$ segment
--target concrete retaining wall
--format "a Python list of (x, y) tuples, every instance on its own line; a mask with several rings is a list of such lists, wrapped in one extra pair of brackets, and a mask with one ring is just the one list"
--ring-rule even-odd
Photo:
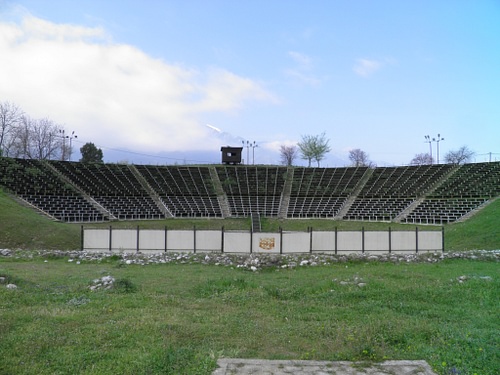
[(148, 253), (169, 252), (215, 252), (238, 253), (271, 253), (280, 254), (303, 253), (380, 253), (410, 253), (444, 251), (444, 231), (424, 231), (416, 229), (412, 231), (351, 231), (313, 231), (305, 232), (253, 233), (248, 231), (200, 230), (170, 230), (122, 229), (114, 229), (110, 227), (106, 229), (98, 229), (82, 228), (82, 250), (100, 252), (104, 251), (119, 252), (144, 252)]

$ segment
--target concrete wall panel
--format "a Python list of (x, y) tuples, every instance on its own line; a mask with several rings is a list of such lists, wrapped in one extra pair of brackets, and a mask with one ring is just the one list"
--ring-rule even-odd
[(419, 231), (418, 242), (418, 250), (423, 252), (426, 251), (442, 251), (442, 231), (429, 231), (425, 232)]
[(84, 229), (84, 237), (83, 246), (84, 250), (93, 251), (109, 251), (109, 231), (101, 229)]
[(222, 251), (222, 232), (218, 231), (210, 230), (196, 230), (196, 250), (201, 252), (206, 251)]
[(137, 251), (137, 229), (112, 229), (112, 248), (121, 251)]
[(337, 242), (339, 251), (356, 252), (362, 251), (362, 241), (361, 232), (348, 231), (344, 232), (337, 232), (338, 237)]
[(286, 249), (286, 253), (310, 253), (310, 233), (306, 232), (284, 232), (282, 240), (283, 240), (283, 249)]
[(139, 247), (140, 251), (145, 251), (149, 250), (156, 251), (161, 251), (161, 252), (165, 251), (165, 230), (140, 230), (139, 235)]
[(314, 251), (318, 252), (335, 251), (335, 232), (313, 232), (312, 247), (314, 253)]
[(393, 231), (391, 234), (392, 252), (402, 251), (416, 251), (416, 231)]
[(194, 251), (194, 230), (167, 230), (167, 251)]
[(230, 231), (225, 231), (224, 234), (224, 252), (231, 253), (250, 253), (251, 236), (250, 232)]
[(366, 252), (370, 251), (375, 252), (389, 252), (389, 233), (380, 231), (365, 231), (364, 234), (365, 250)]

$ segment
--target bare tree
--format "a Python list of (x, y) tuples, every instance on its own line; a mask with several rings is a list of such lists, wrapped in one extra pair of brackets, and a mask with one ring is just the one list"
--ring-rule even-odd
[(282, 165), (291, 166), (292, 166), (294, 161), (297, 157), (298, 151), (297, 147), (293, 145), (289, 146), (285, 145), (281, 145), (280, 148), (280, 160)]
[(0, 102), (0, 155), (4, 154), (6, 155), (8, 154), (8, 150), (7, 146), (11, 144), (11, 137), (17, 126), (21, 123), (23, 112), (18, 106), (12, 103), (5, 101), (7, 102)]
[(416, 154), (415, 156), (410, 162), (411, 165), (429, 165), (433, 164), (434, 161), (432, 157), (429, 153), (419, 153), (421, 154)]
[(11, 156), (16, 157), (32, 159), (54, 159), (58, 157), (62, 151), (62, 140), (60, 136), (60, 127), (49, 119), (32, 119), (27, 116), (22, 116), (21, 125), (17, 126), (13, 135), (13, 141), (9, 148), (9, 152)]
[(366, 152), (361, 150), (362, 149), (354, 149), (349, 151), (349, 159), (351, 162), (353, 166), (357, 167), (364, 166), (369, 167), (373, 167), (375, 166), (373, 162), (369, 160), (369, 156)]
[(27, 116), (23, 116), (20, 123), (17, 127), (14, 128), (11, 135), (9, 144), (7, 148), (8, 152), (8, 156), (16, 158), (29, 158), (29, 149), (31, 125), (31, 119)]
[(453, 150), (448, 152), (445, 156), (445, 162), (448, 164), (454, 164), (458, 165), (467, 163), (471, 161), (475, 153), (466, 146), (464, 145), (457, 150)]
[(312, 160), (316, 160), (318, 168), (321, 160), (323, 160), (325, 155), (331, 150), (329, 145), (329, 141), (326, 137), (325, 132), (320, 135), (313, 136), (309, 135), (302, 136), (302, 140), (298, 144), (298, 146), (302, 155), (302, 159), (308, 160), (308, 166), (311, 167)]

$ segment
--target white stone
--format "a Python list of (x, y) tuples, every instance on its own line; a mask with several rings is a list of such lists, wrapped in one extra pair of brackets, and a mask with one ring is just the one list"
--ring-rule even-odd
[(6, 287), (8, 289), (17, 289), (17, 285), (13, 284), (7, 284)]

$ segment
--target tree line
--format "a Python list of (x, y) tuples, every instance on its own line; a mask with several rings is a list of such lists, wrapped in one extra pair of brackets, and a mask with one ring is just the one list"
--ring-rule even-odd
[[(324, 159), (326, 154), (331, 150), (328, 140), (324, 132), (320, 135), (303, 135), (300, 142), (295, 145), (280, 145), (280, 161), (282, 165), (288, 166), (292, 166), (299, 156), (303, 159), (308, 161), (308, 167), (310, 167), (313, 160), (317, 162), (317, 166), (320, 167), (320, 161)], [(475, 153), (466, 146), (463, 146), (458, 149), (449, 151), (444, 158), (444, 163), (458, 165), (471, 162)], [(348, 157), (352, 167), (369, 167), (374, 168), (377, 164), (370, 160), (368, 153), (358, 148), (349, 150)], [(415, 155), (413, 159), (408, 163), (411, 165), (427, 165), (436, 164), (431, 154), (422, 153)]]
[[(65, 161), (70, 160), (73, 152), (73, 148), (72, 141), (78, 137), (74, 132), (68, 133), (63, 126), (48, 118), (42, 118), (38, 119), (30, 117), (17, 105), (8, 101), (0, 102), (0, 156), (29, 159), (50, 160), (61, 160)], [(80, 149), (82, 156), (81, 162), (102, 162), (103, 157), (102, 150), (97, 148), (93, 143), (87, 143)]]

